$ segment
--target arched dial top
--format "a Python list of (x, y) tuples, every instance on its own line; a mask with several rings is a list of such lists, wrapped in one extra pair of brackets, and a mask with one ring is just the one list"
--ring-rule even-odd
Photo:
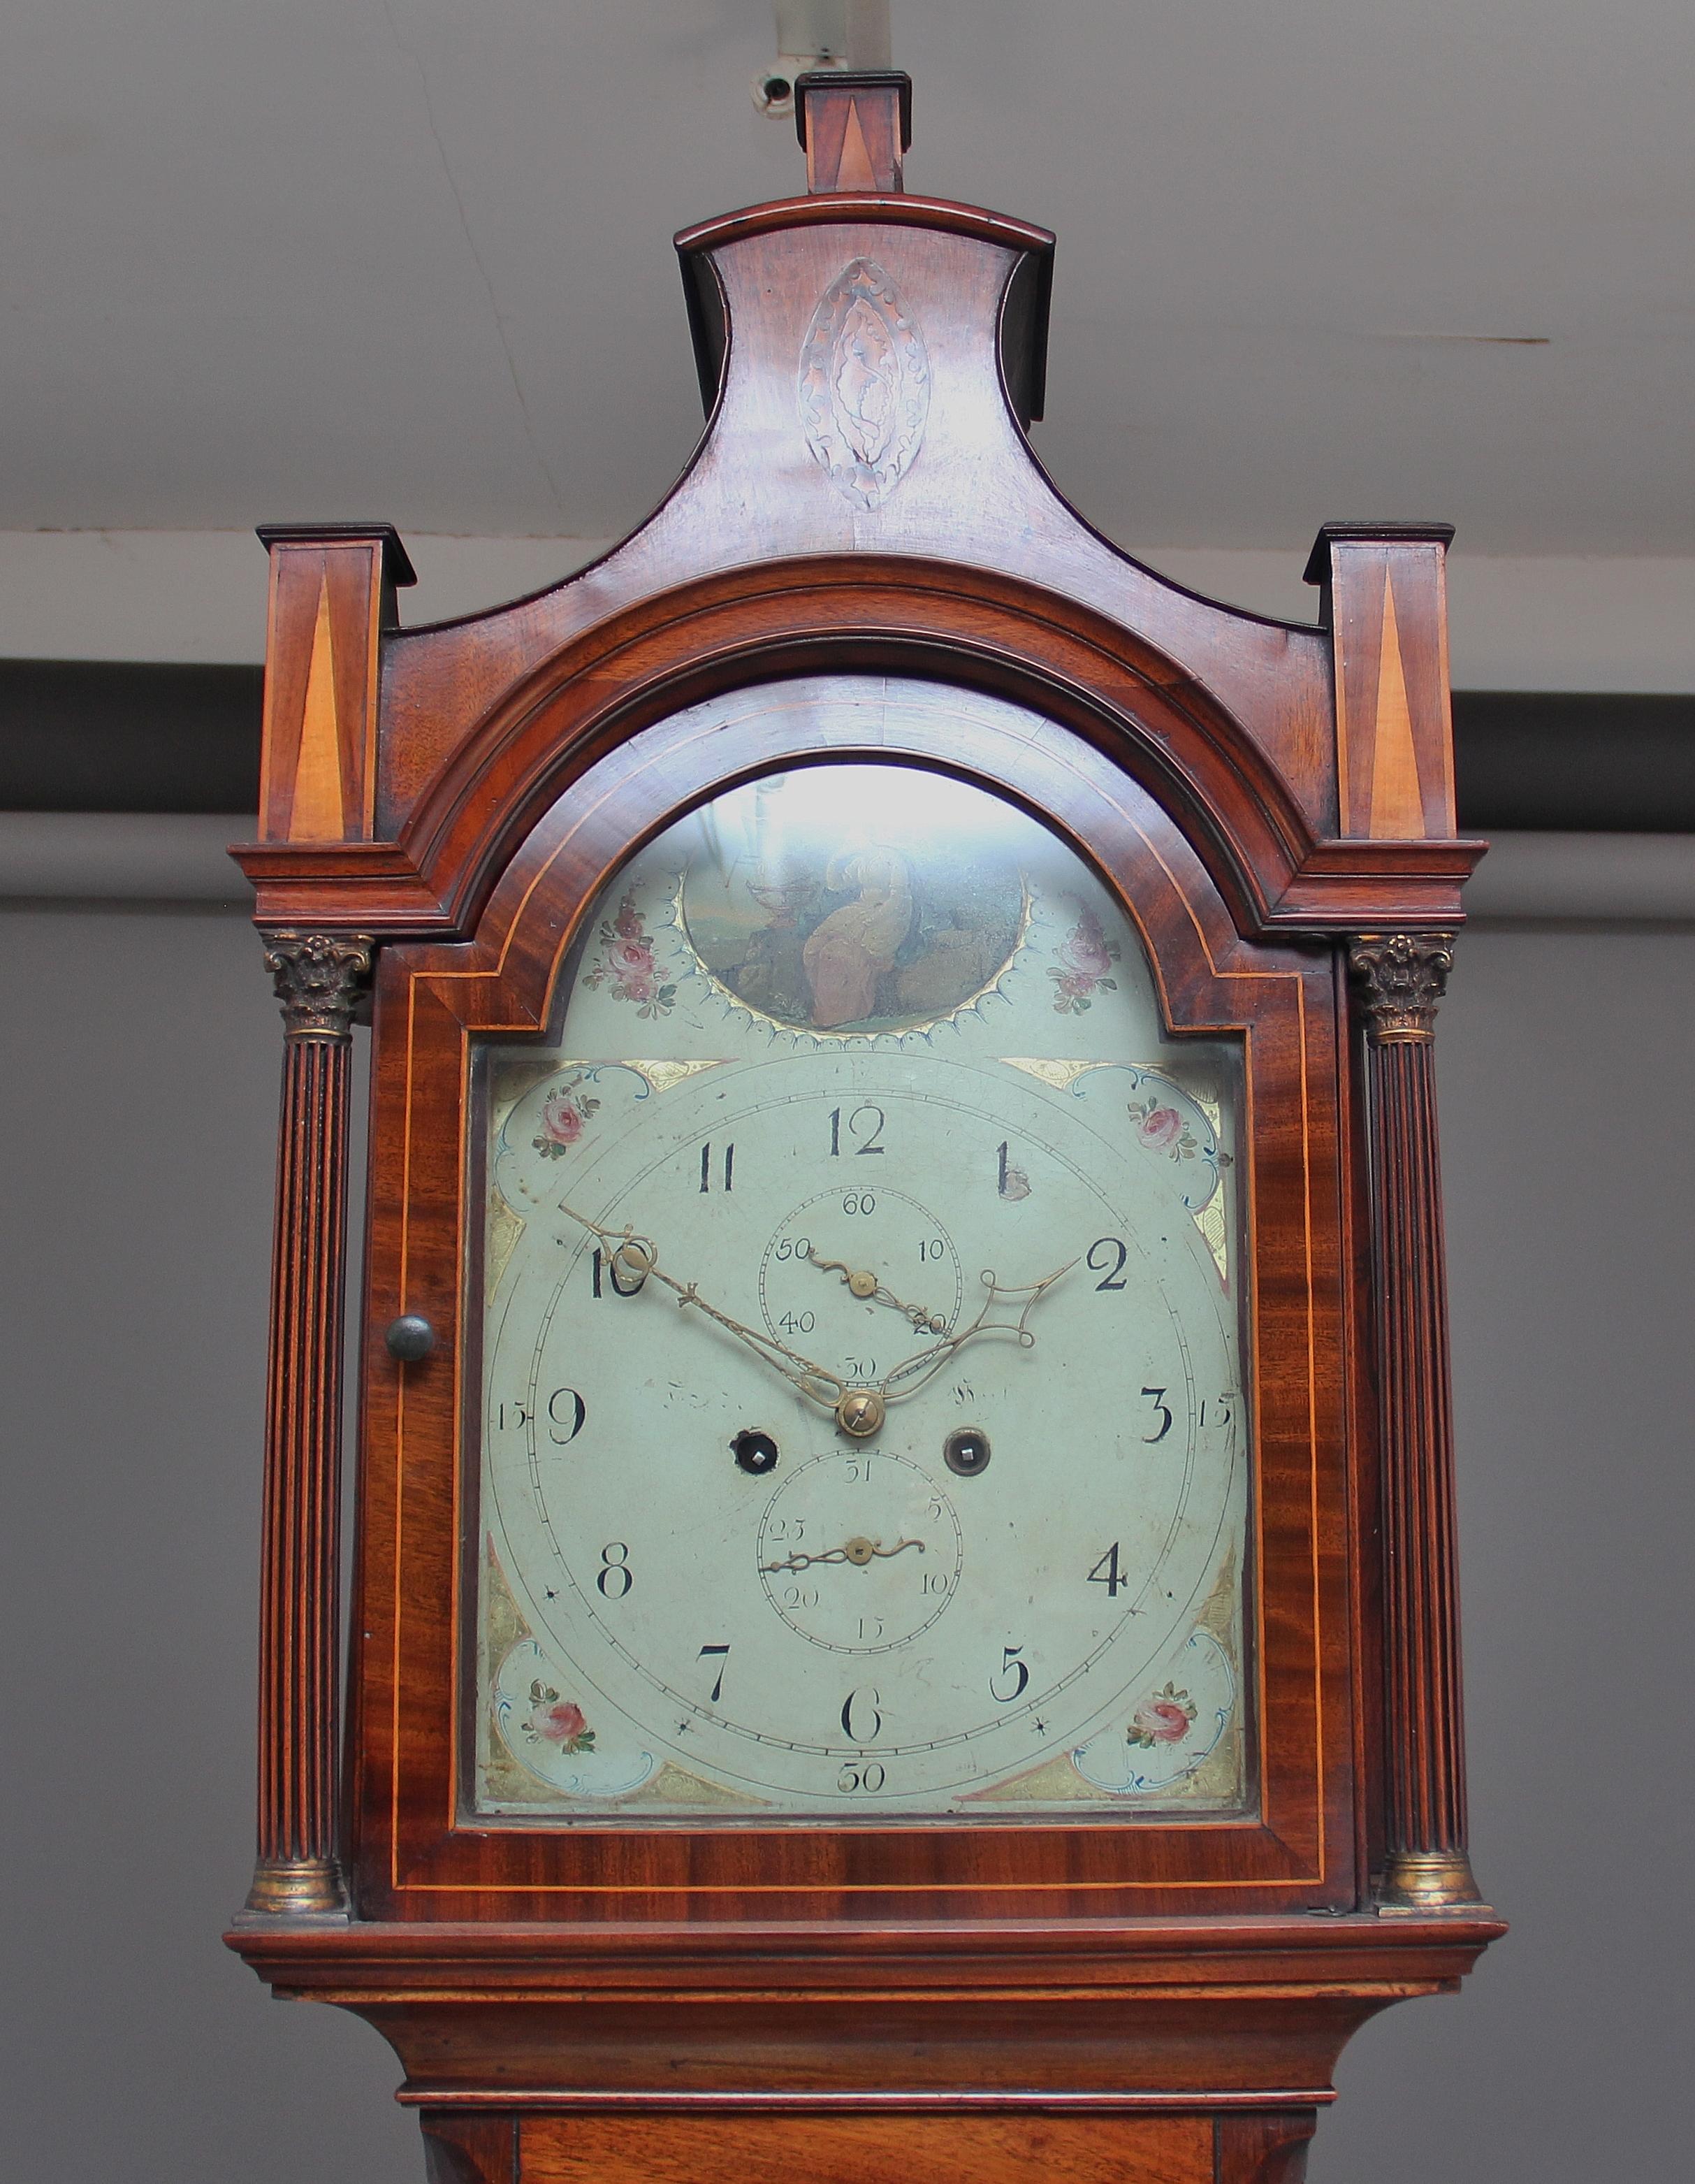
[(983, 790), (909, 766), (800, 766), (720, 794), (626, 862), (585, 923), (544, 1036), (480, 1044), (471, 1178), (484, 1205), (470, 1795), (474, 1815), (648, 1817), (1244, 1814), (1253, 1803), (1248, 1595), (1252, 1392), (1244, 1384), (1237, 1043), (1165, 1034), (1140, 938), (1094, 872), (1044, 827)]

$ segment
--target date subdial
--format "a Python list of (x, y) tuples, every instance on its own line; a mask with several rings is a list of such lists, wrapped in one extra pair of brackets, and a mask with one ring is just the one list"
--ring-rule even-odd
[(834, 1188), (805, 1201), (784, 1220), (766, 1245), (759, 1275), (761, 1307), (769, 1331), (781, 1341), (799, 1343), (842, 1375), (850, 1386), (874, 1386), (886, 1373), (954, 1329), (961, 1311), (964, 1286), (958, 1251), (946, 1228), (925, 1206), (904, 1191), (870, 1185)]
[(797, 1468), (772, 1496), (761, 1518), (757, 1545), (759, 1580), (769, 1601), (792, 1629), (819, 1646), (849, 1652), (879, 1652), (905, 1644), (936, 1621), (957, 1588), (963, 1553), (961, 1530), (949, 1495), (919, 1466), (904, 1457), (865, 1449), (820, 1454)]

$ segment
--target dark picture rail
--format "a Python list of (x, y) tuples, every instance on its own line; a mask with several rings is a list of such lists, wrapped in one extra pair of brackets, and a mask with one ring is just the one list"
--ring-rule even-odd
[[(263, 670), (242, 665), (0, 659), (0, 811), (249, 814), (258, 807)], [(1529, 831), (1695, 833), (1695, 694), (1460, 691), (1453, 694), (1459, 816), (1462, 833)]]

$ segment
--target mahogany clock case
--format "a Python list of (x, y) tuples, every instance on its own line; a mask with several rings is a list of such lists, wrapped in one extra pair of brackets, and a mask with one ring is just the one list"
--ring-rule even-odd
[[(803, 743), (781, 710), (739, 703), (733, 689), (698, 722), (664, 716), (588, 765), (531, 829), (491, 894), (471, 941), (388, 947), (378, 976), (373, 1065), (370, 1240), (353, 1695), (353, 1875), (360, 1914), (381, 1919), (1031, 1917), (1352, 1906), (1370, 1858), (1361, 1660), (1349, 1599), (1363, 1509), (1347, 1451), (1370, 1459), (1354, 1325), (1337, 1269), (1358, 1245), (1342, 994), (1330, 952), (1243, 942), (1203, 861), (1136, 776), (1135, 745), (1104, 730), (1092, 742), (1042, 716), (960, 692), (951, 709), (881, 716), (876, 677), (841, 677), (839, 706), (809, 707)], [(1246, 1060), (1246, 1197), (1252, 1206), (1248, 1343), (1253, 1395), (1254, 1666), (1260, 1697), (1256, 1813), (1242, 1820), (842, 1824), (667, 1823), (647, 1814), (542, 1828), (464, 1819), (464, 1683), (479, 1431), (475, 1323), (482, 1224), (467, 1184), (473, 1035), (535, 1033), (547, 1022), (559, 972), (606, 880), (631, 849), (729, 783), (820, 756), (922, 764), (1014, 794), (1086, 855), (1122, 901), (1146, 945), (1173, 1033), (1238, 1034)], [(427, 1361), (397, 1363), (382, 1336), (403, 1310), (428, 1318), (438, 1339)], [(564, 693), (542, 703), (536, 728), (569, 747)], [(1171, 733), (1159, 694), (1146, 690), (1142, 736)], [(1100, 1388), (1102, 1427), (1138, 1390)]]
[[(233, 1945), (275, 1987), (357, 2008), (397, 2045), (446, 2177), (786, 2174), (799, 2144), (836, 2173), (902, 2176), (946, 2141), (956, 2175), (1130, 2174), (1189, 2183), (1292, 2179), (1342, 2042), (1387, 2003), (1453, 1986), (1502, 1926), (1479, 1902), (1466, 1854), (1451, 1431), (1431, 1041), (1464, 881), (1483, 845), (1455, 838), (1442, 524), (1334, 524), (1314, 548), (1315, 625), (1275, 624), (1184, 593), (1101, 539), (1046, 480), (1022, 428), (1040, 404), (1048, 236), (993, 214), (901, 194), (903, 79), (848, 75), (803, 98), (812, 194), (712, 221), (680, 237), (711, 415), (698, 453), (662, 509), (604, 560), (550, 591), (458, 624), (401, 632), (393, 609), (404, 549), (383, 525), (274, 530), (261, 841), (242, 850), (286, 1022), (268, 1438), (258, 1870)], [(1146, 950), (1168, 1039), (1234, 1042), (1239, 1054), (1250, 1471), (1251, 1798), (1225, 1811), (1070, 1817), (527, 1818), (475, 1810), (466, 1793), (467, 1548), (475, 1532), (480, 1228), (470, 1156), (477, 1041), (539, 1039), (591, 906), (627, 857), (718, 794), (789, 767), (874, 764), (930, 769), (1010, 800), (1092, 867)], [(341, 1318), (349, 1026), (375, 964), (358, 1508), (345, 1748), (336, 1713)], [(862, 336), (889, 400), (880, 421), (835, 404)], [(401, 1362), (386, 1337), (400, 1317), (428, 1321), (435, 1346)], [(797, 678), (835, 698), (801, 713), (757, 699)], [(931, 707), (881, 703), (896, 684), (928, 686)]]

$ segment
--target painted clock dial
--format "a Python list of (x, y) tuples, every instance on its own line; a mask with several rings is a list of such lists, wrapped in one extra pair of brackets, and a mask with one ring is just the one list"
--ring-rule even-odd
[(1248, 1527), (1252, 1396), (1243, 1379), (1236, 1043), (1164, 1034), (1144, 948), (1113, 894), (1064, 843), (987, 791), (909, 767), (815, 765), (739, 787), (668, 830), (614, 878), (563, 973), (551, 1033), (481, 1047), (472, 1181), (486, 1202), (481, 1307), (470, 1807), (485, 1816), (948, 1814), (1242, 1812), (1253, 1804)]

